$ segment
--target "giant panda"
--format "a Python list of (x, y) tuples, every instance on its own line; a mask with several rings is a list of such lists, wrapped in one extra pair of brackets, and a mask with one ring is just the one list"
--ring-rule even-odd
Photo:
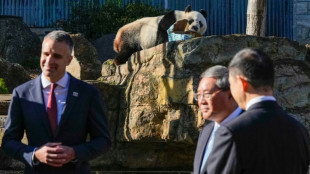
[(131, 55), (135, 52), (145, 49), (150, 48), (154, 46), (168, 41), (168, 36), (167, 31), (171, 25), (172, 25), (177, 21), (184, 19), (188, 20), (189, 29), (202, 35), (206, 32), (207, 26), (206, 19), (207, 15), (205, 10), (200, 10), (200, 12), (191, 10), (191, 6), (190, 5), (186, 7), (185, 11), (181, 11), (175, 10), (170, 12), (165, 15), (154, 17), (145, 17), (125, 25), (119, 29), (116, 35), (114, 42), (114, 49), (117, 54), (114, 60), (114, 64), (118, 65), (126, 62)]

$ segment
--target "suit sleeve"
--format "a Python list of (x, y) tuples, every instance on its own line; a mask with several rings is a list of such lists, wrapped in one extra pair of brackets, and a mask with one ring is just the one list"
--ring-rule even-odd
[(92, 95), (92, 99), (89, 110), (88, 115), (88, 130), (90, 137), (90, 141), (84, 144), (78, 145), (73, 147), (75, 151), (77, 160), (80, 161), (87, 161), (92, 159), (108, 151), (111, 145), (110, 135), (109, 131), (109, 127), (105, 116), (103, 102), (101, 98), (98, 90), (95, 90), (95, 93), (90, 95)]
[(1, 147), (4, 152), (10, 156), (29, 165), (30, 166), (32, 166), (32, 157), (33, 151), (35, 147), (26, 145), (21, 142), (22, 137), (23, 139), (24, 131), (24, 123), (20, 100), (20, 99), (16, 90), (13, 90), (13, 94), (12, 98), (8, 112), (8, 116), (7, 120), (5, 124), (5, 130), (3, 138)]
[(237, 168), (238, 164), (236, 148), (236, 145), (233, 139), (232, 133), (226, 128), (227, 127), (221, 126), (217, 131), (215, 135), (215, 140), (213, 148), (211, 153), (207, 161), (207, 173), (210, 174), (220, 174), (218, 173), (233, 174), (238, 173)]

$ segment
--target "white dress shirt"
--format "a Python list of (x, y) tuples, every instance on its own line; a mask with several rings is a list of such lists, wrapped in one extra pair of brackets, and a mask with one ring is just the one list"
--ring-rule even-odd
[(276, 101), (275, 97), (271, 96), (260, 96), (258, 97), (252, 98), (246, 105), (246, 109), (247, 111), (249, 107), (257, 103), (264, 101)]
[[(57, 86), (54, 91), (56, 99), (57, 107), (57, 116), (58, 124), (59, 124), (64, 107), (65, 106), (68, 92), (69, 85), (69, 81), (70, 77), (66, 72), (64, 76), (58, 81), (56, 82)], [(51, 87), (51, 82), (47, 80), (43, 73), (41, 75), (41, 80), (43, 88), (43, 93), (45, 105), (45, 109), (47, 109), (47, 104), (50, 91)]]

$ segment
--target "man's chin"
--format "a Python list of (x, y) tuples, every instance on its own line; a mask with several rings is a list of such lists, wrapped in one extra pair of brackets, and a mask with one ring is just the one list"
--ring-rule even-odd
[[(202, 114), (203, 118), (206, 120), (210, 120), (211, 118), (211, 116), (208, 112), (207, 114)], [(213, 120), (211, 120), (211, 121), (212, 121)]]
[(53, 77), (53, 74), (48, 72), (43, 72), (43, 73), (45, 77), (49, 77), (49, 78)]

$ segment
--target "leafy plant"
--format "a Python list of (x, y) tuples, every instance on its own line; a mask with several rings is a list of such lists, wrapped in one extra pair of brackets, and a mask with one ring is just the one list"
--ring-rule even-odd
[(6, 87), (5, 83), (3, 78), (0, 78), (0, 94), (8, 94), (9, 93), (7, 88)]
[(162, 15), (167, 13), (168, 11), (162, 8), (154, 7), (149, 4), (151, 3), (142, 3), (139, 1), (135, 1), (135, 3), (130, 3), (123, 5), (121, 0), (107, 0), (104, 5), (100, 5), (97, 1), (87, 0), (89, 1), (82, 1), (85, 3), (73, 3), (70, 5), (72, 10), (68, 20), (64, 21), (58, 22), (58, 25), (66, 31), (74, 33), (83, 33), (87, 39), (92, 40), (100, 37), (105, 34), (116, 33), (119, 28), (126, 24), (136, 20), (143, 17), (149, 17)]

